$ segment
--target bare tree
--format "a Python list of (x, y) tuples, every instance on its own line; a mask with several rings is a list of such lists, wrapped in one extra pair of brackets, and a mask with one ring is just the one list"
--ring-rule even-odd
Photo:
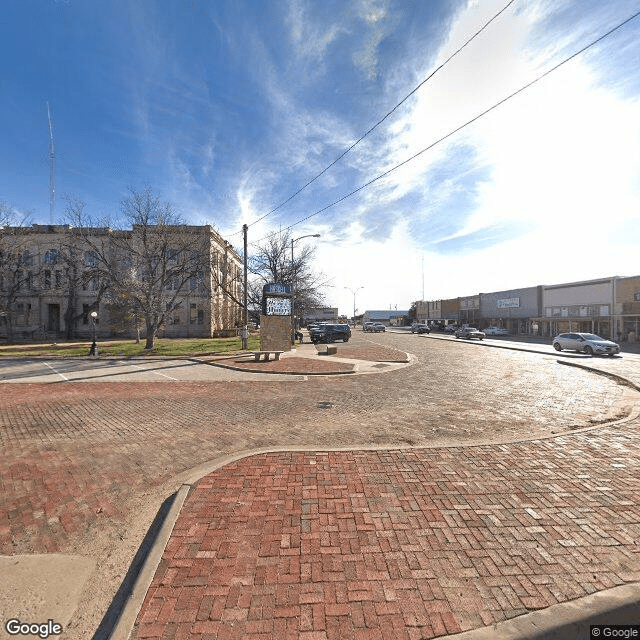
[[(67, 338), (75, 337), (78, 323), (86, 314), (98, 309), (100, 304), (106, 297), (109, 290), (109, 281), (108, 274), (111, 267), (109, 234), (105, 232), (105, 227), (95, 228), (90, 224), (85, 213), (85, 203), (77, 198), (65, 195), (66, 207), (66, 219), (71, 225), (70, 231), (61, 238), (59, 250), (59, 261), (64, 268), (64, 293), (67, 303), (65, 314), (65, 324)], [(86, 300), (88, 292), (91, 297), (87, 310), (77, 307), (80, 290)]]
[[(0, 320), (5, 324), (8, 341), (13, 341), (15, 322), (18, 315), (21, 295), (32, 288), (38, 275), (36, 272), (37, 258), (24, 227), (30, 213), (21, 213), (5, 202), (0, 202)], [(22, 313), (28, 315), (28, 310), (22, 309)]]
[(133, 230), (129, 233), (113, 233), (111, 239), (113, 249), (109, 277), (111, 295), (116, 299), (126, 296), (129, 302), (131, 313), (144, 319), (146, 326), (146, 350), (154, 347), (157, 332), (172, 313), (179, 308), (188, 292), (194, 293), (207, 287), (211, 261), (209, 236), (196, 228), (190, 227), (175, 213), (169, 203), (162, 203), (149, 187), (140, 193), (131, 187), (129, 197), (123, 201), (122, 208), (124, 219)]
[(255, 314), (261, 304), (263, 284), (272, 283), (291, 284), (295, 291), (294, 314), (300, 317), (306, 316), (309, 310), (324, 304), (323, 288), (330, 285), (326, 275), (313, 269), (316, 247), (310, 244), (296, 245), (292, 264), (291, 255), (291, 234), (273, 232), (262, 242), (253, 246), (257, 249), (248, 261), (249, 272), (253, 276), (248, 289), (249, 302)]

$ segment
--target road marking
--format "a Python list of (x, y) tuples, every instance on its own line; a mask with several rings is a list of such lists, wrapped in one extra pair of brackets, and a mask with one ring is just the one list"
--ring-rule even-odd
[(44, 364), (49, 367), (52, 371), (63, 378), (63, 380), (68, 381), (68, 378), (61, 373), (56, 370), (53, 366), (46, 362)]
[(165, 377), (172, 380), (177, 381), (178, 379), (170, 376), (166, 374), (155, 371), (149, 369), (145, 369), (144, 367), (137, 365), (124, 361), (118, 361), (124, 364), (133, 367), (141, 369), (145, 372), (148, 372)]

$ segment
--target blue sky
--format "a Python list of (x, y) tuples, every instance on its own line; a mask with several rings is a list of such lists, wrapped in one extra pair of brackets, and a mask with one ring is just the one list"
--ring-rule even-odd
[[(0, 18), (0, 198), (20, 210), (31, 210), (33, 222), (49, 222), (48, 101), (53, 119), (56, 150), (56, 222), (64, 222), (64, 194), (81, 198), (95, 217), (114, 215), (129, 188), (150, 186), (193, 224), (210, 223), (239, 248), (239, 231), (285, 200), (351, 145), (508, 2), (431, 0), (236, 0), (5, 0)], [(317, 268), (332, 278), (325, 299), (346, 314), (353, 308), (351, 289), (363, 286), (357, 297), (358, 309), (406, 308), (424, 292), (427, 299), (607, 276), (640, 274), (640, 23), (639, 17), (537, 84), (356, 195), (293, 227), (294, 236), (319, 233)], [(350, 153), (290, 202), (250, 228), (250, 243), (306, 218), (438, 140), (639, 10), (639, 1), (518, 0)]]

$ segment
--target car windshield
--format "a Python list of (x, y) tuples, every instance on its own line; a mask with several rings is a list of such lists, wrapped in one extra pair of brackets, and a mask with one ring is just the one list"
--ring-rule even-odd
[(586, 340), (599, 341), (605, 341), (606, 339), (594, 334), (586, 333), (582, 334), (578, 334)]

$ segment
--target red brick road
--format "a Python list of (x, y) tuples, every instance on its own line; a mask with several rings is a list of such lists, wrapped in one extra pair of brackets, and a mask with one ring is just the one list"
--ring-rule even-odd
[[(629, 429), (597, 430), (549, 441), (554, 445), (518, 445), (505, 443), (566, 433), (601, 421), (608, 412), (626, 413), (620, 387), (610, 380), (558, 364), (550, 357), (389, 334), (374, 337), (386, 347), (410, 350), (416, 355), (416, 365), (379, 375), (320, 378), (298, 381), (206, 383), (202, 382), (13, 384), (0, 386), (0, 553), (8, 554), (58, 551), (94, 555), (99, 563), (90, 589), (104, 588), (104, 593), (94, 594), (104, 612), (161, 501), (176, 488), (176, 475), (227, 454), (263, 447), (303, 446), (307, 448), (386, 446), (444, 446), (493, 443), (508, 447), (525, 447), (541, 472), (521, 489), (526, 492), (540, 486), (557, 487), (557, 495), (571, 501), (573, 485), (568, 488), (555, 477), (567, 466), (567, 483), (579, 474), (583, 442), (598, 455), (621, 458), (615, 478), (638, 472), (635, 432)], [(612, 506), (597, 508), (597, 518), (609, 514), (623, 531), (637, 525), (635, 501), (626, 520)], [(444, 476), (456, 477), (460, 470), (452, 461)], [(95, 629), (100, 617), (83, 622)], [(504, 455), (500, 464), (511, 465), (509, 456)], [(619, 495), (617, 483), (612, 491), (602, 495)], [(502, 452), (501, 446), (486, 451)], [(458, 482), (466, 481), (466, 470)]]

